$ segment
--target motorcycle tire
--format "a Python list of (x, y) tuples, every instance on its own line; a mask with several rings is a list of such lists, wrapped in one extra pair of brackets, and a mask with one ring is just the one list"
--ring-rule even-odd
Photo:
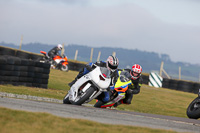
[(71, 102), (69, 100), (69, 95), (67, 93), (63, 100), (63, 104), (71, 104)]
[(187, 109), (187, 116), (192, 119), (196, 119), (200, 118), (200, 97), (198, 97), (194, 99), (190, 104)]
[(69, 72), (68, 71), (69, 69), (67, 65), (66, 66), (62, 65), (60, 69), (61, 69), (61, 71)]
[(89, 98), (94, 92), (95, 91), (94, 87), (89, 87), (85, 92), (78, 96), (77, 95), (77, 99), (74, 99), (76, 100), (71, 103), (74, 105), (82, 105), (85, 101), (89, 99)]
[(98, 100), (94, 106), (94, 107), (98, 108), (102, 108), (100, 107), (105, 104), (103, 101), (99, 100)]

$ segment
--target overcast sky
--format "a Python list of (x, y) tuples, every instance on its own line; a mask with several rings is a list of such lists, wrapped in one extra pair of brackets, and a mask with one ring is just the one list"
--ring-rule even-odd
[(98, 47), (104, 46), (111, 47), (116, 47), (128, 49), (138, 49), (143, 51), (154, 52), (162, 54), (168, 54), (172, 61), (177, 61), (188, 62), (194, 64), (200, 64), (200, 0), (0, 0), (0, 42), (13, 43), (19, 46), (21, 35), (23, 35), (23, 43), (32, 43), (36, 42), (55, 45), (59, 43), (70, 44), (77, 44)]

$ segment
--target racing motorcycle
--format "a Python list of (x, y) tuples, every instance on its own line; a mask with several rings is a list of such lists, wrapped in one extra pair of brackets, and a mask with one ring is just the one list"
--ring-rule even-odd
[(43, 57), (39, 58), (39, 61), (45, 63), (49, 63), (51, 64), (51, 68), (56, 69), (60, 69), (61, 71), (65, 71), (67, 72), (69, 70), (68, 65), (68, 58), (63, 54), (62, 56), (58, 55), (54, 56), (53, 61), (50, 61), (50, 58), (46, 52), (42, 51), (39, 52), (44, 55)]
[(103, 91), (107, 91), (107, 89), (109, 86), (111, 81), (110, 72), (107, 68), (103, 67), (96, 66), (93, 70), (88, 73), (84, 75), (80, 78), (72, 85), (70, 89), (66, 95), (63, 100), (63, 104), (68, 104), (81, 105), (84, 103), (88, 103), (100, 95)]
[(110, 97), (110, 101), (109, 101), (106, 103), (101, 102), (97, 102), (94, 106), (95, 107), (101, 108), (105, 108), (110, 107), (110, 108), (116, 103), (122, 99), (126, 98), (125, 97), (125, 93), (128, 89), (128, 85), (132, 84), (131, 83), (131, 81), (129, 77), (129, 73), (128, 75), (127, 72), (123, 71), (118, 71), (119, 76), (116, 83), (115, 84), (114, 89), (111, 94)]
[(200, 118), (200, 88), (199, 90), (198, 97), (193, 100), (189, 105), (187, 109), (187, 116), (192, 119), (196, 119)]

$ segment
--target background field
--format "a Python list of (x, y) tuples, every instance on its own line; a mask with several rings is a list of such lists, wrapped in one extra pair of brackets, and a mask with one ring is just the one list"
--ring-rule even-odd
[[(17, 111), (4, 108), (0, 108), (0, 132), (9, 133), (13, 132), (18, 133), (27, 133), (40, 132), (42, 133), (47, 132), (51, 133), (58, 132), (84, 132), (82, 133), (91, 132), (99, 133), (101, 132), (110, 133), (131, 132), (154, 133), (158, 132), (161, 133), (171, 133), (174, 131), (159, 130), (147, 128), (128, 126), (114, 125), (102, 124), (85, 120), (70, 119), (57, 117), (46, 113), (34, 113), (21, 111)], [(116, 109), (122, 110), (140, 112), (147, 113), (164, 115), (180, 117), (186, 117), (186, 109), (189, 104), (197, 95), (195, 94), (183, 92), (162, 88), (156, 88), (143, 85), (141, 89), (141, 93), (134, 96), (133, 100), (131, 105), (121, 105)], [(50, 75), (48, 86), (48, 89), (36, 88), (20, 86), (4, 85), (0, 85), (0, 92), (5, 92), (9, 93), (30, 95), (42, 97), (54, 98), (62, 100), (65, 95), (69, 89), (68, 83), (72, 81), (76, 76), (79, 73), (75, 71), (64, 72), (57, 70), (51, 70)], [(89, 103), (93, 105), (95, 101)]]
[[(156, 114), (172, 116), (183, 117), (187, 117), (186, 114), (186, 109), (189, 104), (197, 95), (192, 93), (188, 93), (164, 88), (156, 88), (148, 86), (143, 84), (141, 88), (141, 92), (133, 97), (133, 100), (131, 105), (121, 105), (116, 109), (131, 111)], [(72, 81), (76, 76), (78, 73), (77, 71), (61, 72), (63, 71), (55, 70), (51, 69), (49, 81), (48, 85), (48, 89), (35, 88), (19, 86), (4, 85), (0, 85), (0, 90), (1, 92), (5, 92), (19, 94), (31, 95), (36, 96), (54, 98), (62, 100), (65, 95), (69, 89), (68, 83)], [(94, 104), (95, 100), (89, 103)]]

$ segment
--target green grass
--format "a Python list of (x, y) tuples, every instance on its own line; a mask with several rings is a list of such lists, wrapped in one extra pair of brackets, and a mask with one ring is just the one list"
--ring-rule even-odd
[(12, 110), (0, 107), (0, 132), (3, 133), (81, 133), (120, 133), (124, 132), (129, 133), (135, 132), (142, 133), (175, 133), (175, 132), (167, 130), (163, 130), (146, 128), (130, 126), (116, 125), (103, 124), (86, 120), (79, 120), (75, 119), (63, 118), (51, 115), (47, 113), (37, 113), (21, 111)]
[[(3, 108), (0, 108), (0, 132), (9, 133), (13, 132), (17, 133), (47, 132), (51, 133), (56, 132), (83, 132), (96, 132), (94, 133), (103, 132), (117, 132), (132, 132), (133, 130), (137, 132), (151, 133), (160, 132), (167, 132), (171, 133), (170, 131), (147, 129), (149, 128), (141, 128), (129, 126), (121, 126), (102, 124), (89, 121), (72, 119), (64, 118), (57, 117), (46, 113), (35, 113), (20, 111), (11, 110)], [(187, 107), (192, 100), (198, 95), (179, 91), (162, 88), (156, 88), (145, 85), (141, 86), (141, 92), (133, 97), (132, 104), (128, 105), (121, 105), (116, 109), (122, 110), (139, 112), (171, 116), (182, 117), (186, 117), (186, 111)], [(76, 76), (79, 73), (75, 71), (64, 72), (57, 70), (51, 70), (49, 80), (48, 89), (37, 88), (20, 86), (4, 85), (0, 85), (0, 92), (5, 92), (9, 93), (30, 95), (42, 97), (56, 98), (62, 100), (65, 95), (69, 89), (68, 83), (72, 81)], [(95, 100), (89, 103), (94, 105)]]
[[(198, 95), (190, 93), (189, 93), (173, 90), (162, 88), (156, 88), (148, 86), (143, 84), (142, 88), (141, 86), (141, 91), (138, 95), (134, 95), (132, 102), (132, 104), (128, 105), (122, 104), (124, 105), (119, 105), (117, 109), (122, 110), (132, 111), (146, 113), (150, 113), (155, 114), (172, 116), (181, 117), (187, 117), (186, 115), (186, 111), (187, 107), (192, 100)], [(20, 86), (4, 85), (0, 85), (0, 91), (3, 92), (18, 94), (33, 95), (33, 96), (46, 97), (58, 99), (62, 100), (65, 95), (69, 89), (68, 83), (72, 81), (76, 76), (79, 73), (76, 71), (63, 72), (58, 70), (51, 70), (50, 75), (48, 87), (48, 89), (36, 88)], [(94, 100), (89, 104), (94, 104), (96, 100)]]

